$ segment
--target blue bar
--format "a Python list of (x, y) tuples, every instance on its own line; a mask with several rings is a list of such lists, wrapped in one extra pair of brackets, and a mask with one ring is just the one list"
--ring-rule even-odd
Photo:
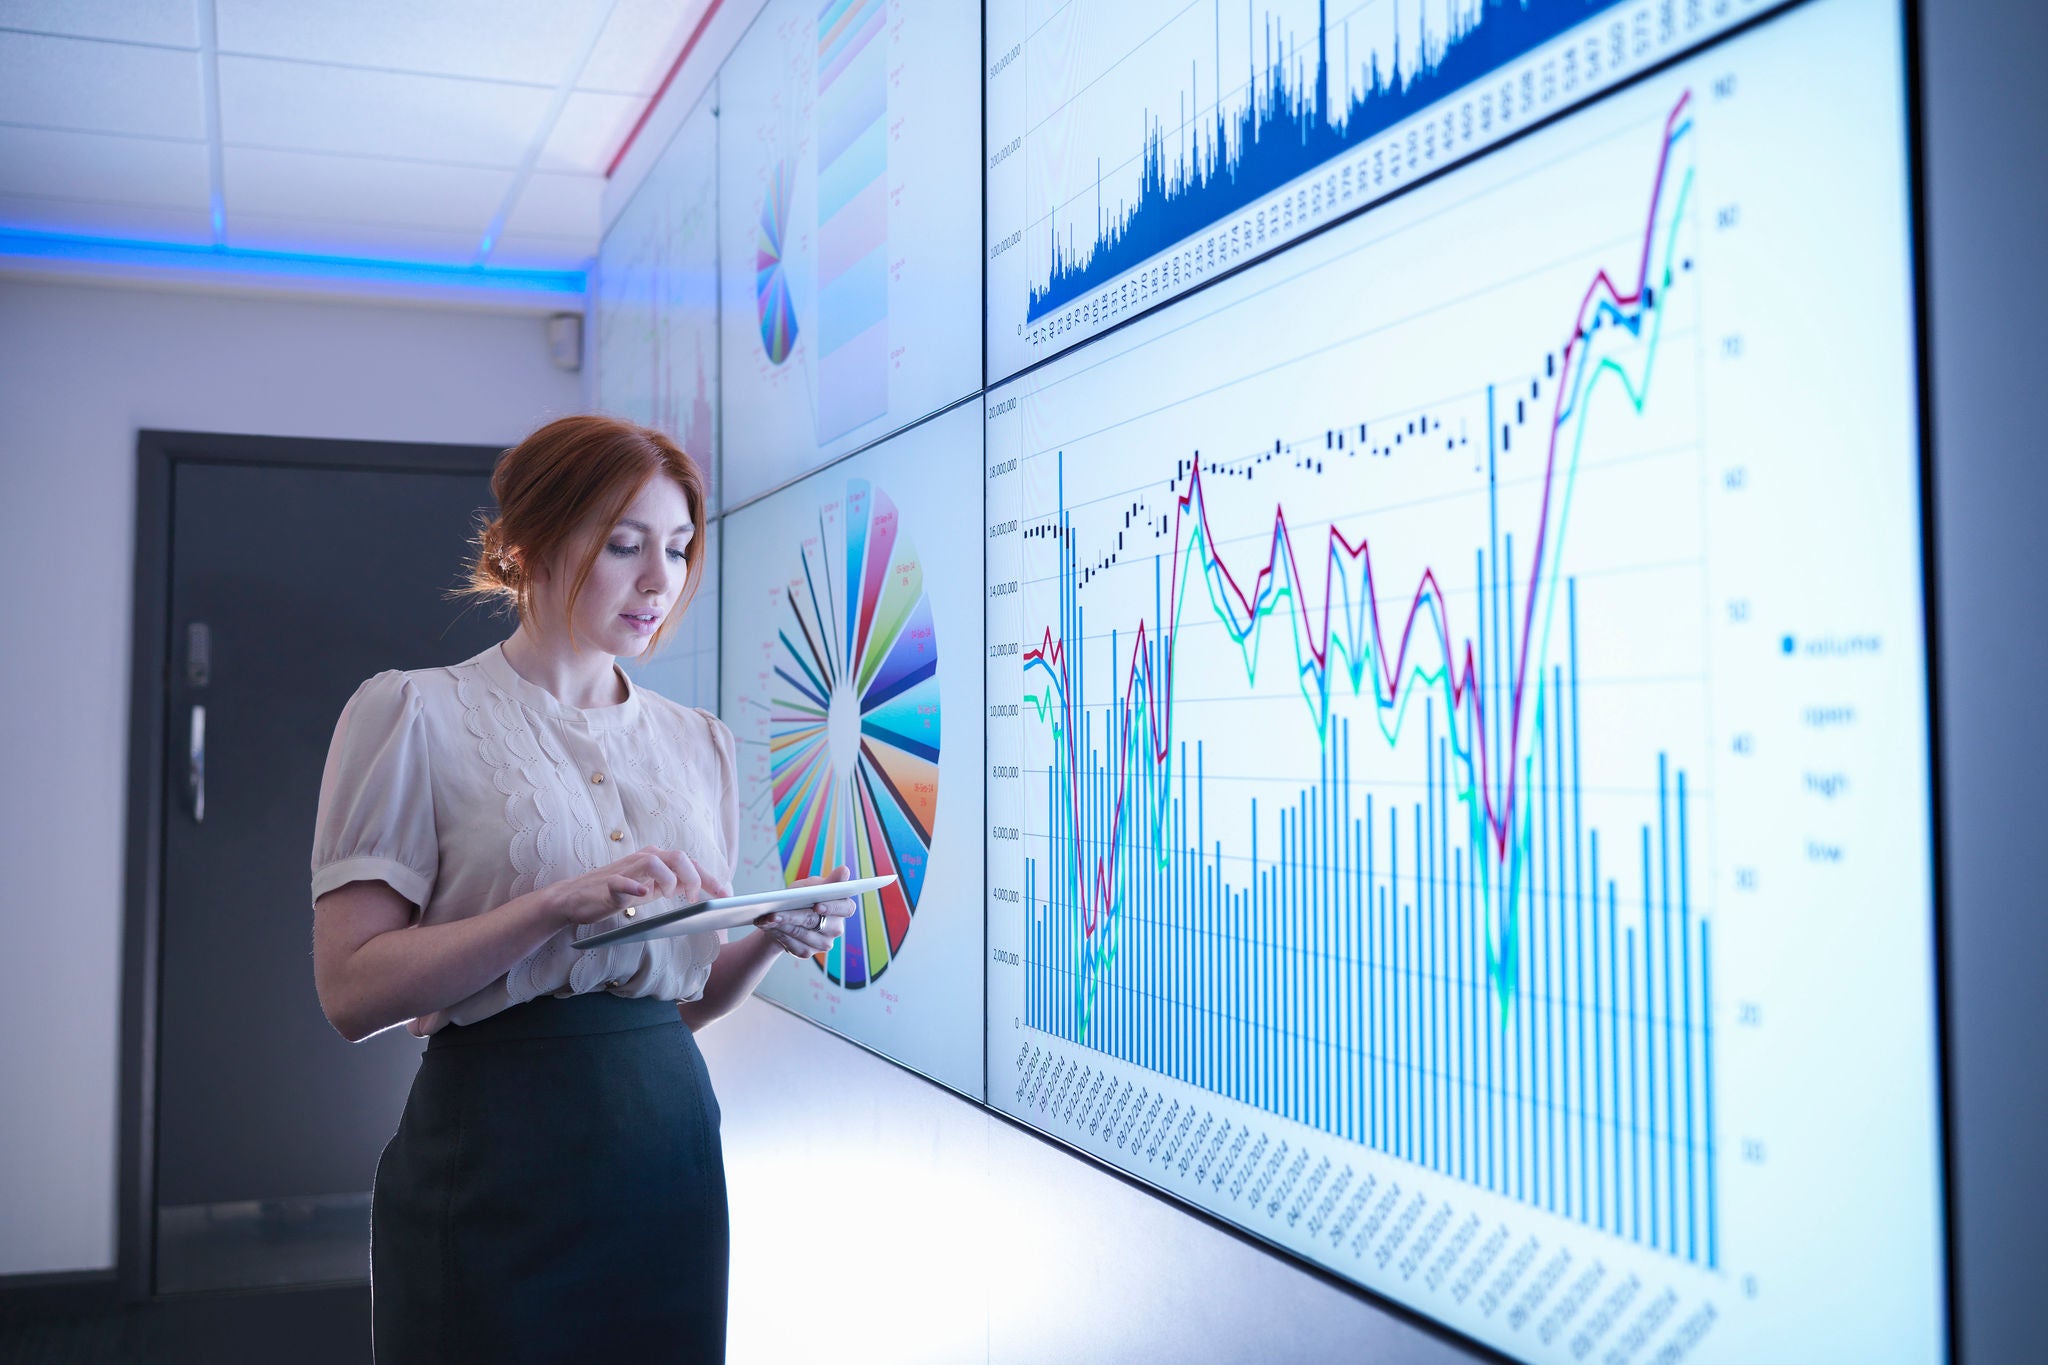
[(1687, 1183), (1686, 1214), (1688, 1259), (1698, 1261), (1698, 1146), (1696, 1142), (1693, 1099), (1693, 1035), (1691, 952), (1691, 925), (1689, 909), (1689, 870), (1687, 854), (1686, 789), (1684, 772), (1680, 771), (1677, 776), (1681, 964), (1681, 976), (1685, 984), (1683, 1026), (1685, 1066), (1685, 1087)]
[(1471, 1181), (1469, 1133), (1471, 1066), (1469, 1052), (1467, 1021), (1471, 964), (1463, 880), (1462, 848), (1451, 848), (1451, 900), (1455, 926), (1454, 967), (1457, 988), (1453, 1009), (1454, 1050), (1456, 1062), (1456, 1088), (1454, 1094), (1454, 1120), (1456, 1127), (1455, 1171), (1460, 1180)]
[(1593, 965), (1592, 1018), (1595, 1031), (1593, 1052), (1594, 1066), (1593, 1089), (1595, 1111), (1593, 1129), (1594, 1155), (1593, 1169), (1597, 1179), (1595, 1198), (1595, 1222), (1603, 1230), (1613, 1231), (1607, 1212), (1605, 1069), (1602, 1064), (1602, 1042), (1609, 1034), (1609, 1021), (1602, 1008), (1603, 996), (1600, 949), (1598, 835), (1596, 830), (1589, 837), (1589, 882), (1593, 889), (1592, 923), (1592, 957)]
[(1543, 1155), (1541, 1178), (1544, 1207), (1556, 1211), (1556, 1180), (1555, 1149), (1552, 1130), (1556, 1098), (1554, 1084), (1554, 1043), (1551, 1012), (1553, 964), (1549, 938), (1551, 919), (1551, 875), (1548, 838), (1541, 815), (1546, 815), (1550, 780), (1548, 753), (1543, 736), (1549, 720), (1545, 683), (1539, 666), (1536, 674), (1538, 723), (1533, 726), (1532, 741), (1535, 752), (1537, 783), (1529, 821), (1529, 846), (1534, 857), (1537, 886), (1532, 901), (1532, 938), (1542, 956), (1541, 989), (1537, 997), (1541, 1016), (1540, 1037), (1542, 1056), (1537, 1083), (1542, 1093), (1539, 1133)]
[[(1622, 1128), (1620, 1051), (1621, 1015), (1617, 1007), (1620, 1002), (1620, 978), (1617, 967), (1617, 952), (1619, 941), (1616, 925), (1616, 883), (1610, 879), (1608, 883), (1608, 980), (1611, 1107), (1614, 1118), (1616, 1139), (1613, 1153), (1614, 1217), (1612, 1226), (1615, 1233), (1621, 1235), (1623, 1226), (1622, 1167)], [(1597, 838), (1594, 845), (1597, 866)]]
[(1672, 968), (1671, 940), (1670, 853), (1665, 755), (1659, 754), (1660, 881), (1661, 885), (1660, 938), (1662, 977), (1664, 1064), (1661, 1081), (1665, 1107), (1665, 1140), (1667, 1148), (1665, 1166), (1665, 1201), (1669, 1248), (1675, 1255), (1678, 1249), (1675, 1114), (1675, 1073), (1671, 972)]
[(1633, 928), (1625, 930), (1627, 973), (1627, 1010), (1629, 1022), (1630, 1090), (1630, 1138), (1631, 1238), (1642, 1241), (1640, 1087), (1638, 1067), (1638, 1033), (1636, 1022), (1634, 932)]
[[(1580, 1191), (1580, 1218), (1586, 1217), (1588, 1194), (1585, 1045), (1587, 1032), (1585, 957), (1587, 926), (1584, 901), (1582, 811), (1583, 799), (1578, 698), (1578, 670), (1576, 636), (1576, 579), (1566, 580), (1567, 589), (1570, 692), (1573, 888), (1577, 949), (1578, 1048)], [(1596, 1000), (1593, 1021), (1598, 1020)], [(1597, 1070), (1597, 1038), (1595, 1053)]]
[(1711, 979), (1709, 941), (1709, 923), (1703, 918), (1700, 927), (1701, 942), (1702, 1018), (1704, 1032), (1702, 1090), (1704, 1109), (1704, 1124), (1707, 1221), (1707, 1263), (1710, 1268), (1718, 1268), (1717, 1234), (1717, 1207), (1715, 1197), (1716, 1164), (1714, 1159), (1715, 1133), (1713, 1120), (1712, 1041)]
[(1645, 1139), (1648, 1173), (1649, 1241), (1651, 1246), (1661, 1248), (1657, 1108), (1659, 1080), (1656, 1063), (1657, 1026), (1656, 1021), (1657, 1000), (1654, 944), (1655, 910), (1654, 895), (1655, 885), (1651, 877), (1650, 832), (1646, 825), (1641, 834), (1644, 882), (1643, 911), (1643, 1008), (1642, 1034), (1646, 1132)]
[(1565, 992), (1569, 987), (1566, 947), (1568, 924), (1566, 912), (1567, 859), (1565, 853), (1565, 795), (1568, 778), (1563, 759), (1564, 715), (1562, 669), (1553, 667), (1549, 712), (1552, 756), (1551, 801), (1547, 808), (1552, 822), (1555, 859), (1551, 875), (1552, 893), (1551, 911), (1554, 940), (1555, 985), (1549, 1012), (1554, 1021), (1555, 1055), (1559, 1105), (1555, 1120), (1558, 1144), (1563, 1148), (1561, 1212), (1582, 1217), (1582, 1211), (1574, 1215), (1570, 1144), (1574, 1141), (1572, 1114), (1572, 1073), (1570, 1064), (1571, 1016), (1565, 1005)]

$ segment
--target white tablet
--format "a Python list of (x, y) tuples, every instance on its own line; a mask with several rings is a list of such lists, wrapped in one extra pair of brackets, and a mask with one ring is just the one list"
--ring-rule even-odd
[(647, 939), (740, 927), (763, 915), (778, 910), (808, 907), (825, 900), (857, 896), (890, 886), (898, 879), (893, 873), (881, 876), (815, 884), (705, 900), (640, 917), (621, 926), (574, 941), (575, 948), (588, 950)]

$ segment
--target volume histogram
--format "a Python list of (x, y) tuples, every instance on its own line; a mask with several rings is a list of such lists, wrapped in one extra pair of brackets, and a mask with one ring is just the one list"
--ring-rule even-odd
[[(1868, 166), (1871, 140), (1896, 136), (1895, 18), (1882, 3), (1815, 0), (996, 391), (988, 402), (990, 1099), (1013, 1114), (1255, 1233), (1525, 1359), (1927, 1357), (1940, 1339), (1923, 667), (1919, 629), (1910, 321), (1897, 186), (1810, 168)], [(1814, 91), (1820, 53), (1861, 54)], [(1824, 1268), (1841, 1256), (1864, 1271), (1847, 1290)]]
[(989, 8), (990, 368), (1001, 376), (1441, 169), (1716, 33), (1760, 8), (1763, 0), (1703, 0), (1658, 4), (1609, 0), (1280, 0), (1235, 0), (1229, 5), (1045, 6), (1016, 0)]

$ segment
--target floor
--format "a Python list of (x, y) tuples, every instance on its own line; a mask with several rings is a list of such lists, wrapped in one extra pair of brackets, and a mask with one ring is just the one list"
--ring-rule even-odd
[(13, 1365), (218, 1365), (278, 1361), (298, 1365), (368, 1365), (371, 1359), (369, 1289), (364, 1285), (181, 1296), (94, 1314), (77, 1314), (24, 1321), (0, 1318), (0, 1361)]

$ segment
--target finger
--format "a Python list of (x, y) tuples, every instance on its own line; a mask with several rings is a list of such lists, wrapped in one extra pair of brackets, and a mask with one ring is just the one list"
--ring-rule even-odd
[(650, 886), (654, 886), (662, 896), (673, 896), (680, 893), (676, 871), (654, 853), (642, 853), (640, 870), (635, 870), (635, 874)]
[(694, 861), (679, 851), (673, 851), (674, 862), (673, 866), (678, 879), (678, 895), (693, 901), (706, 898), (707, 890), (699, 869)]
[(653, 849), (655, 853), (676, 878), (678, 896), (691, 900), (702, 899), (709, 889), (697, 865), (685, 854), (679, 850), (669, 849)]
[(630, 904), (636, 904), (651, 898), (650, 894), (651, 888), (630, 876), (615, 874), (607, 878), (607, 886), (614, 908), (622, 908)]
[(845, 865), (839, 865), (834, 867), (828, 875), (822, 880), (829, 881), (842, 881), (850, 879), (850, 869)]
[(767, 931), (770, 938), (782, 950), (798, 957), (810, 957), (822, 949), (802, 941), (795, 932), (779, 929), (772, 929)]

